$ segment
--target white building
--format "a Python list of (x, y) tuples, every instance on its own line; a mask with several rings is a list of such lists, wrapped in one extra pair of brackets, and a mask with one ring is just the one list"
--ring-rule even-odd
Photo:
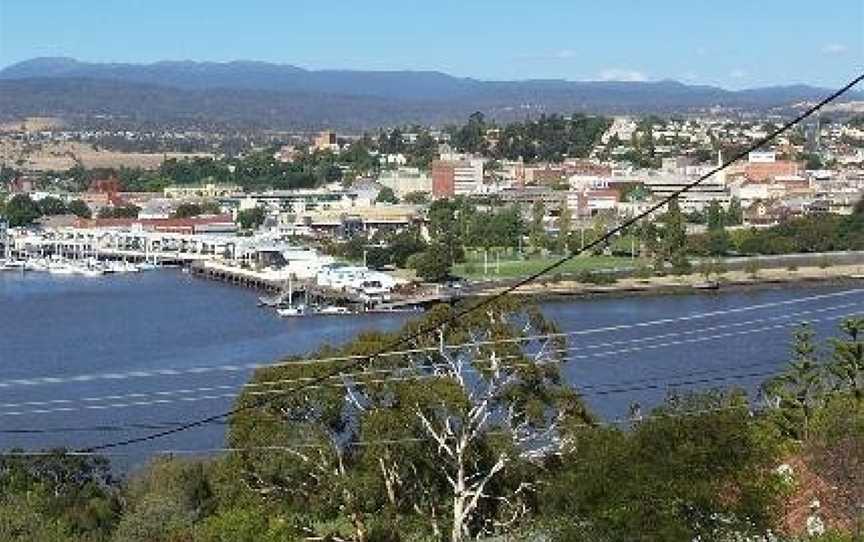
[(391, 292), (400, 282), (387, 273), (371, 270), (363, 266), (353, 266), (342, 264), (334, 263), (322, 267), (317, 274), (316, 281), (319, 286), (340, 290), (354, 291), (368, 300), (388, 300)]
[(456, 195), (466, 195), (479, 192), (483, 182), (483, 173), (485, 160), (480, 158), (473, 158), (459, 161), (454, 164), (454, 191)]
[(748, 154), (748, 162), (753, 163), (772, 163), (776, 162), (776, 153), (773, 151), (753, 151)]

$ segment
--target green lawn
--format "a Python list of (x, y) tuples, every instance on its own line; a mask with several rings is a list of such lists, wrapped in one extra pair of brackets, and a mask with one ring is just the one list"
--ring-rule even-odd
[[(508, 254), (506, 260), (503, 254), (497, 266), (494, 254), (490, 251), (488, 262), (488, 274), (484, 274), (483, 254), (470, 253), (466, 263), (455, 264), (453, 274), (470, 279), (501, 279), (522, 277), (537, 272), (561, 258), (561, 256), (531, 257), (525, 260), (514, 259)], [(569, 261), (552, 273), (574, 274), (584, 270), (609, 269), (617, 267), (629, 267), (633, 265), (632, 259), (625, 257), (599, 256), (579, 256)]]

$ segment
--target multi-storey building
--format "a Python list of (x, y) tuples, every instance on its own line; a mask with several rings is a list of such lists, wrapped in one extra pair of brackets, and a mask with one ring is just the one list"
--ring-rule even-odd
[(484, 161), (481, 159), (471, 158), (460, 160), (435, 160), (432, 164), (432, 190), (434, 198), (444, 198), (459, 195), (467, 195), (477, 192), (483, 185), (483, 167)]

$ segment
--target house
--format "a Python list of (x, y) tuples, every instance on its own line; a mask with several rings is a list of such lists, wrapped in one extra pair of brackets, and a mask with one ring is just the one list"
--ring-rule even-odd
[(37, 190), (37, 183), (35, 179), (26, 177), (18, 177), (9, 182), (9, 192), (14, 195), (17, 194), (29, 194)]
[(743, 211), (743, 221), (745, 225), (772, 225), (777, 224), (785, 220), (793, 214), (791, 210), (782, 202), (778, 200), (759, 200)]

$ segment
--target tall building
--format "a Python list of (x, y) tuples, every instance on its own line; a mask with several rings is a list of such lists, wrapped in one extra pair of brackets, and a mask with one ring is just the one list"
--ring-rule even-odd
[(468, 158), (460, 160), (435, 160), (432, 164), (433, 197), (440, 198), (471, 194), (476, 192), (483, 186), (483, 172), (484, 160), (477, 158)]
[(431, 167), (432, 175), (432, 193), (434, 198), (445, 198), (455, 196), (455, 162), (440, 160), (434, 160)]

